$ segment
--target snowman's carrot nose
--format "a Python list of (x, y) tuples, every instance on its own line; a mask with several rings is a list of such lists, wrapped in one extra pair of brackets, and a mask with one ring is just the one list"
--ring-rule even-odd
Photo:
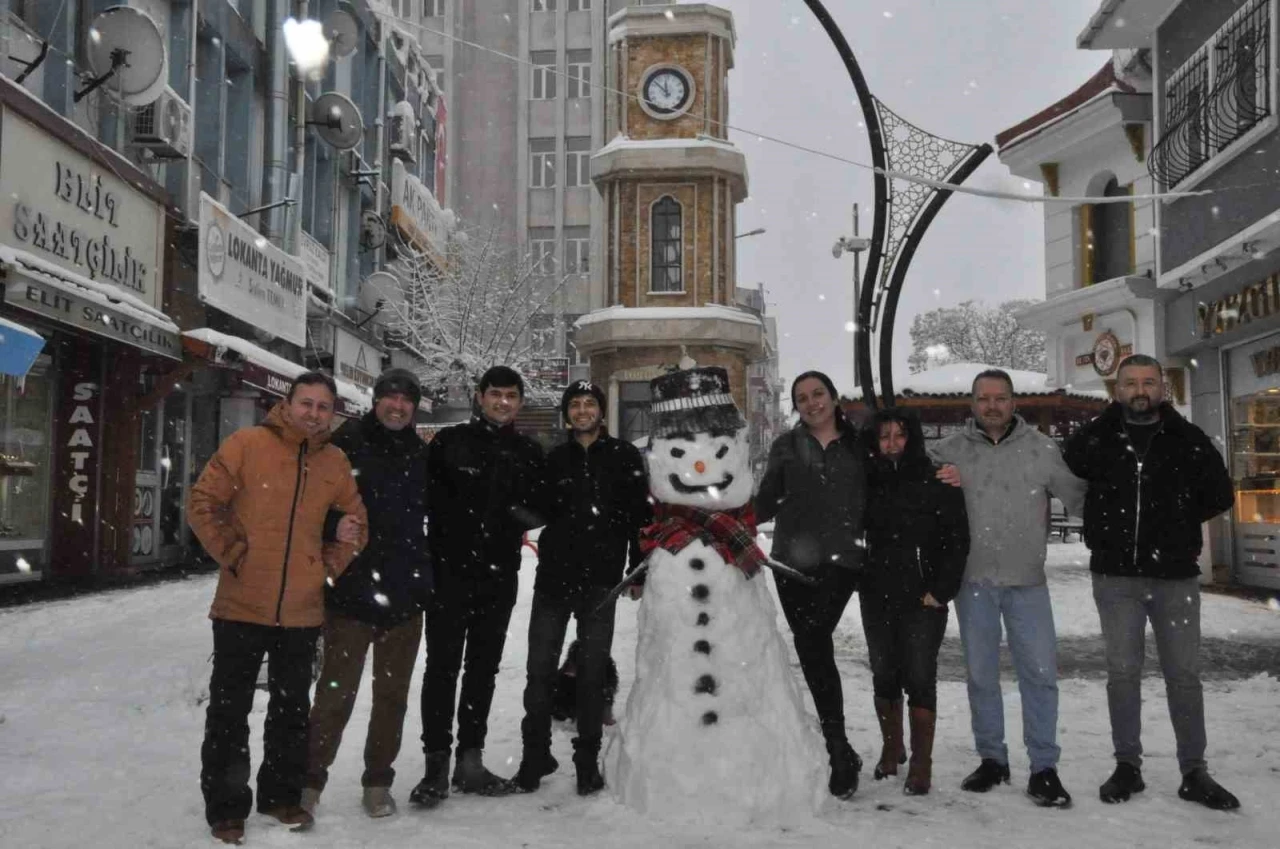
[(694, 463), (694, 469), (697, 473), (701, 474), (706, 471), (706, 466), (705, 461), (699, 460)]

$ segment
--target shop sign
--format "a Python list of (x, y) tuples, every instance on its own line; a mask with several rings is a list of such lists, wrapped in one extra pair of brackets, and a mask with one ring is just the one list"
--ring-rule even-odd
[(380, 350), (340, 327), (334, 327), (334, 366), (335, 376), (365, 388), (372, 388), (382, 370), (381, 366), (382, 354)]
[(306, 278), (303, 266), (299, 260), (275, 246), (205, 193), (200, 194), (198, 292), (202, 301), (288, 342), (306, 347)]
[(1121, 344), (1115, 334), (1109, 331), (1104, 331), (1096, 339), (1091, 352), (1075, 356), (1075, 366), (1080, 367), (1092, 365), (1096, 373), (1104, 377), (1108, 376), (1115, 372), (1121, 359), (1134, 353), (1132, 344)]
[(553, 388), (563, 388), (568, 385), (569, 363), (569, 357), (545, 357), (533, 359), (530, 364), (533, 379), (541, 381)]
[(328, 249), (321, 243), (305, 232), (300, 232), (299, 255), (307, 282), (327, 293), (331, 292), (330, 279), (330, 267), (331, 255)]
[(446, 253), (449, 230), (443, 210), (430, 190), (415, 176), (409, 173), (402, 162), (398, 159), (392, 161), (391, 211), (392, 223), (400, 229), (406, 237), (432, 252), (439, 263)]
[(4, 110), (0, 136), (0, 242), (49, 262), (73, 274), (124, 289), (153, 307), (160, 308), (164, 213), (162, 207), (110, 171), (8, 110)]
[[(242, 366), (241, 375), (241, 380), (248, 385), (256, 387), (281, 398), (287, 397), (293, 379), (281, 375), (254, 363), (247, 362)], [(363, 410), (357, 408), (340, 395), (335, 400), (334, 412), (339, 415), (349, 417), (356, 417), (362, 414)]]
[(1209, 338), (1214, 335), (1229, 331), (1254, 320), (1280, 314), (1280, 275), (1273, 274), (1263, 281), (1246, 286), (1238, 292), (1218, 300), (1206, 303), (1202, 302), (1197, 305), (1197, 324), (1202, 338)]
[(74, 294), (70, 291), (47, 282), (14, 274), (11, 281), (5, 284), (3, 299), (5, 303), (77, 328), (88, 333), (115, 341), (129, 344), (148, 352), (176, 359), (182, 359), (181, 341), (178, 334), (139, 318)]
[(67, 350), (61, 365), (59, 377), (62, 383), (56, 408), (53, 447), (53, 511), (51, 533), (51, 565), (56, 574), (63, 576), (91, 574), (96, 564), (95, 539), (98, 528), (98, 494), (102, 433), (101, 419), (103, 404), (101, 385), (96, 378), (101, 369), (100, 358), (96, 354), (97, 346), (83, 344)]

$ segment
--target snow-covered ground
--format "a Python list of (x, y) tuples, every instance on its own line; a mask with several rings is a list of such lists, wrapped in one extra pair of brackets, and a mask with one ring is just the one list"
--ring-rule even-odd
[[(1070, 811), (1040, 810), (1022, 796), (1026, 773), (1016, 690), (1009, 681), (1005, 705), (1015, 783), (983, 796), (960, 792), (958, 782), (974, 765), (964, 685), (952, 671), (939, 686), (939, 721), (932, 795), (906, 799), (897, 782), (872, 782), (868, 773), (854, 801), (830, 804), (819, 816), (798, 826), (737, 831), (698, 829), (632, 813), (606, 795), (583, 800), (574, 793), (568, 731), (557, 730), (554, 750), (562, 765), (537, 794), (497, 799), (454, 797), (427, 814), (403, 806), (398, 816), (373, 822), (359, 808), (360, 755), (369, 706), (367, 680), (311, 834), (299, 837), (254, 815), (248, 823), (247, 845), (289, 847), (559, 847), (826, 846), (925, 847), (929, 846), (1140, 847), (1194, 846), (1273, 847), (1280, 843), (1280, 682), (1274, 677), (1280, 613), (1265, 604), (1206, 594), (1202, 608), (1205, 637), (1241, 650), (1273, 675), (1230, 671), (1206, 682), (1210, 768), (1244, 803), (1239, 813), (1214, 813), (1176, 799), (1177, 771), (1161, 679), (1150, 676), (1144, 688), (1147, 791), (1125, 806), (1103, 806), (1095, 791), (1112, 766), (1104, 682), (1094, 673), (1061, 681), (1061, 775), (1077, 801)], [(8, 847), (204, 847), (215, 845), (204, 824), (198, 783), (199, 751), (209, 671), (210, 627), (206, 616), (215, 578), (201, 578), (0, 611), (0, 845)], [(521, 701), (533, 564), (527, 561), (490, 723), (487, 762), (498, 772), (512, 775), (518, 763)], [(1099, 633), (1081, 545), (1051, 545), (1051, 578), (1059, 632), (1083, 653)], [(870, 762), (878, 746), (856, 601), (842, 620), (840, 644), (851, 740)], [(619, 606), (615, 652), (622, 680), (617, 712), (621, 714), (634, 668), (635, 606), (625, 600)], [(421, 772), (415, 683), (395, 794), (402, 802)], [(255, 770), (258, 763), (266, 693), (259, 693), (252, 720)]]

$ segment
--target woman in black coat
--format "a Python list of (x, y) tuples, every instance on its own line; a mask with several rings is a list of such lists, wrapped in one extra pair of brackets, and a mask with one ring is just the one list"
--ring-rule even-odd
[(883, 737), (882, 755), (874, 773), (876, 780), (898, 773), (898, 765), (906, 760), (903, 736), (903, 691), (910, 705), (911, 761), (903, 791), (912, 796), (928, 793), (931, 782), (931, 758), (936, 716), (937, 657), (948, 618), (947, 604), (959, 591), (969, 547), (969, 532), (963, 490), (938, 481), (935, 467), (927, 455), (920, 421), (907, 409), (891, 408), (878, 412), (870, 422), (867, 442), (874, 447), (868, 476), (867, 559), (860, 589), (860, 604), (873, 680), (876, 710)]
[(791, 396), (801, 423), (775, 440), (771, 448), (767, 469), (753, 504), (759, 522), (776, 521), (771, 557), (817, 580), (817, 587), (779, 576), (775, 580), (779, 601), (793, 634), (796, 652), (820, 720), (831, 764), (830, 792), (844, 799), (856, 792), (861, 761), (848, 741), (844, 725), (843, 692), (834, 654), (833, 633), (856, 587), (861, 564), (867, 454), (858, 431), (845, 418), (830, 378), (819, 372), (806, 372), (794, 380)]

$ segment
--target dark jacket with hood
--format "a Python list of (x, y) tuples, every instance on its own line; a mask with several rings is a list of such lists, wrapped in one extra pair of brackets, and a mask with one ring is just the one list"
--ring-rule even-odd
[(926, 591), (944, 605), (955, 597), (963, 579), (969, 547), (969, 529), (963, 489), (940, 482), (936, 476), (937, 468), (927, 454), (921, 425), (916, 415), (904, 410), (889, 410), (878, 413), (868, 426), (867, 444), (877, 445), (880, 423), (896, 420), (906, 426), (907, 442), (902, 458), (896, 462), (875, 451), (868, 473), (867, 560), (861, 583), (861, 594), (922, 599)]
[(1233, 506), (1234, 489), (1220, 452), (1203, 431), (1186, 420), (1166, 403), (1159, 408), (1159, 425), (1141, 458), (1127, 431), (1121, 405), (1113, 402), (1103, 413), (1072, 436), (1066, 444), (1065, 459), (1073, 473), (1087, 481), (1084, 515), (1084, 539), (1091, 551), (1091, 570), (1100, 574), (1174, 579), (1195, 577), (1201, 573), (1197, 562), (1202, 546), (1202, 523)]
[[(374, 626), (390, 627), (403, 622), (425, 606), (431, 585), (431, 564), (425, 531), (427, 508), (427, 446), (411, 425), (397, 432), (383, 426), (372, 411), (360, 419), (348, 421), (332, 435), (331, 443), (341, 449), (350, 461), (362, 499), (368, 511), (369, 542), (345, 573), (327, 589), (326, 608)], [(326, 528), (326, 538), (334, 538), (338, 515), (331, 512)]]
[(841, 435), (824, 449), (805, 424), (801, 423), (776, 439), (771, 447), (765, 474), (754, 500), (757, 522), (776, 520), (771, 557), (789, 566), (806, 572), (829, 566), (838, 566), (856, 571), (861, 568), (863, 556), (862, 542), (866, 491), (866, 449), (856, 428), (846, 423), (841, 424)]
[(548, 521), (538, 540), (539, 558), (535, 590), (562, 601), (574, 600), (587, 587), (613, 587), (622, 577), (624, 565), (636, 566), (643, 560), (638, 545), (638, 532), (652, 517), (645, 466), (639, 450), (631, 444), (603, 433), (586, 449), (573, 437), (547, 454), (545, 517)]
[(530, 438), (517, 433), (513, 425), (498, 426), (477, 414), (469, 422), (442, 429), (428, 446), (428, 483), (429, 545), (434, 559), (436, 587), (441, 587), (453, 577), (486, 578), (496, 573), (517, 574), (521, 561), (522, 536), (526, 531), (542, 525), (544, 457), (541, 447)]

